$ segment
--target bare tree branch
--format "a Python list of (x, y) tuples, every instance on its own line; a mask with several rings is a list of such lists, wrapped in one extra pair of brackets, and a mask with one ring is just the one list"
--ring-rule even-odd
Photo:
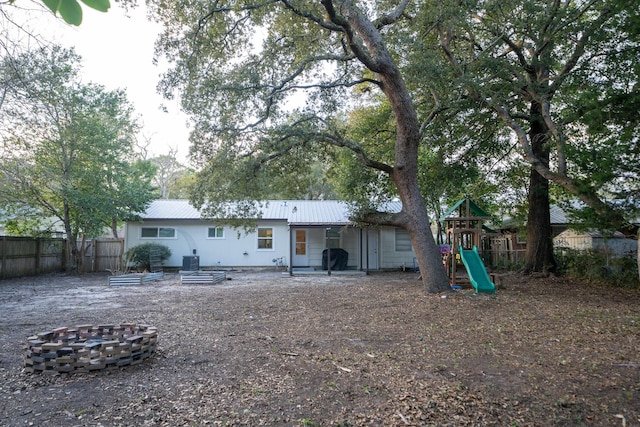
[(379, 30), (385, 26), (392, 24), (399, 20), (403, 16), (408, 5), (410, 0), (402, 0), (394, 10), (387, 14), (381, 16), (373, 22), (375, 27)]

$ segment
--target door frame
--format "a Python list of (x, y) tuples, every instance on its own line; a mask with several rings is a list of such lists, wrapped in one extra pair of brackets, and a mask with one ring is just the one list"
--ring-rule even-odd
[(362, 270), (379, 270), (380, 266), (379, 251), (380, 234), (378, 228), (365, 228), (364, 230), (361, 249), (361, 253), (363, 254), (362, 261)]
[[(292, 250), (291, 261), (291, 268), (304, 267), (309, 267), (309, 230), (306, 228), (292, 228), (291, 237), (291, 246)], [(299, 255), (296, 253), (298, 248), (298, 232), (304, 232), (305, 241), (304, 239), (305, 255)]]

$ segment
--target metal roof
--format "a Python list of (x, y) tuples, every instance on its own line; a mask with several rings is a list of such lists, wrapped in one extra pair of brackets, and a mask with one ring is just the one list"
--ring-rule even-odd
[[(345, 225), (350, 224), (351, 207), (348, 203), (334, 200), (270, 200), (261, 202), (261, 219), (278, 220), (283, 220), (292, 225)], [(200, 211), (191, 205), (188, 200), (154, 200), (141, 216), (143, 220), (196, 220), (202, 218)], [(402, 207), (401, 202), (391, 202), (384, 205), (387, 212), (399, 212)]]
[(570, 222), (568, 217), (566, 213), (560, 206), (556, 205), (552, 205), (550, 208), (550, 224), (566, 224)]
[[(560, 206), (556, 205), (550, 205), (550, 224), (553, 226), (562, 226), (567, 225), (570, 221), (566, 213)], [(500, 229), (518, 228), (526, 223), (526, 218), (523, 222), (519, 221), (512, 217), (506, 217), (502, 219), (502, 223), (494, 226)]]
[(154, 200), (149, 206), (145, 212), (141, 216), (143, 220), (186, 219), (200, 219), (201, 215), (199, 211), (190, 204), (188, 200)]

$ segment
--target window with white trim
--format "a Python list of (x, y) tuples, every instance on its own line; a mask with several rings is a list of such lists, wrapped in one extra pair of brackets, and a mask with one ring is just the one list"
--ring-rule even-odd
[(142, 227), (141, 232), (141, 238), (148, 238), (169, 239), (176, 239), (176, 229), (171, 227)]
[(273, 239), (273, 228), (268, 228), (257, 228), (258, 237), (257, 246), (258, 250), (274, 250)]
[(410, 238), (406, 230), (399, 228), (395, 228), (395, 248), (396, 252), (408, 252), (412, 251), (412, 247), (411, 243)]
[(210, 239), (223, 239), (224, 237), (224, 228), (222, 227), (209, 227), (207, 237)]
[(326, 230), (326, 235), (327, 239), (326, 243), (326, 247), (331, 249), (336, 248), (340, 248), (340, 229), (338, 228), (330, 228)]

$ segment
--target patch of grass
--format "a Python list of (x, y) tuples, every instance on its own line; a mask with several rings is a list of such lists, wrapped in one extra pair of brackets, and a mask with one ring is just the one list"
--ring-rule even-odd
[(362, 391), (366, 394), (370, 394), (378, 392), (378, 389), (374, 387), (372, 387), (365, 385), (366, 386), (362, 386)]

